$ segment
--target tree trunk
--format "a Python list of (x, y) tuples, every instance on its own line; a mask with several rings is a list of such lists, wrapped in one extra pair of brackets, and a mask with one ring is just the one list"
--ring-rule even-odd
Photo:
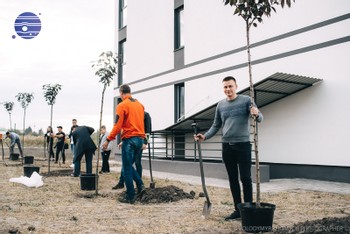
[[(51, 158), (50, 151), (51, 147), (50, 149), (51, 145), (49, 144), (51, 144), (51, 140), (49, 140), (48, 145), (49, 146), (47, 146), (49, 150), (48, 153), (49, 151), (48, 162), (48, 175), (50, 175), (50, 164)], [(50, 109), (50, 124), (51, 128), (53, 128), (52, 124), (53, 118), (53, 105), (49, 105), (51, 106)]]
[[(255, 157), (256, 163), (255, 162), (256, 168), (256, 206), (259, 207), (260, 205), (260, 168), (259, 164), (258, 145), (257, 124), (255, 117), (252, 117), (251, 125), (253, 129), (253, 148), (255, 153)], [(252, 75), (251, 52), (250, 54), (250, 29), (251, 23), (250, 25), (248, 21), (246, 21), (246, 31), (247, 45), (248, 65), (249, 77), (250, 89), (251, 104), (252, 106), (255, 102), (255, 96)]]
[(10, 126), (10, 130), (12, 130), (12, 124), (11, 113), (9, 113)]
[[(97, 156), (96, 173), (96, 196), (98, 196), (98, 182), (99, 178), (98, 173), (99, 167), (100, 151), (100, 145), (99, 138), (100, 138), (99, 134), (97, 134), (97, 140), (98, 144), (97, 151), (98, 149)], [(100, 130), (102, 125), (103, 107), (104, 101), (104, 96), (107, 85), (105, 83), (104, 85), (101, 97), (101, 102), (100, 117), (98, 133)]]
[(25, 144), (24, 140), (25, 130), (25, 124), (26, 112), (26, 108), (24, 108), (23, 124), (23, 128), (22, 143), (22, 151), (23, 155), (22, 156), (22, 165), (24, 162), (24, 157), (23, 159), (24, 153), (24, 148)]

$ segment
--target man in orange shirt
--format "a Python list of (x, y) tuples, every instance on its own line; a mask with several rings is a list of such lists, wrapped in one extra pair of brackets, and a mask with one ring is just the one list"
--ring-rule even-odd
[(108, 147), (108, 142), (114, 140), (117, 134), (121, 133), (122, 145), (122, 164), (126, 188), (126, 196), (118, 200), (121, 202), (134, 204), (135, 200), (135, 191), (133, 181), (135, 181), (138, 189), (139, 194), (145, 191), (143, 182), (139, 175), (133, 166), (135, 159), (141, 157), (143, 144), (145, 136), (144, 121), (144, 108), (142, 104), (131, 96), (131, 88), (125, 84), (119, 87), (119, 91), (122, 101), (116, 108), (116, 119), (112, 130), (108, 136), (106, 141), (102, 146), (104, 150)]

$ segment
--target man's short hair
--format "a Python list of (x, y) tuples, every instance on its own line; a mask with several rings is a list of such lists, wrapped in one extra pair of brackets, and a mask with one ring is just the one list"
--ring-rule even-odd
[(100, 129), (106, 129), (106, 126), (104, 125), (102, 125)]
[(223, 82), (227, 81), (232, 80), (236, 83), (236, 79), (232, 76), (228, 76), (224, 78), (222, 82)]
[(129, 85), (125, 84), (121, 85), (119, 88), (119, 92), (121, 92), (123, 94), (127, 94), (131, 93), (131, 90)]
[(11, 133), (8, 131), (7, 130), (6, 135), (9, 135)]
[(77, 119), (72, 119), (72, 121), (77, 121)]

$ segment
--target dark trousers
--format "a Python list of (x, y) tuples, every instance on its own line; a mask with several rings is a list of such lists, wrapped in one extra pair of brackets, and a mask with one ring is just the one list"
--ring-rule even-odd
[(242, 203), (241, 194), (241, 190), (239, 181), (239, 177), (242, 183), (244, 199), (244, 202), (252, 202), (253, 196), (252, 182), (251, 175), (251, 146), (250, 142), (240, 142), (238, 143), (223, 143), (223, 149), (222, 154), (224, 163), (228, 174), (231, 193), (234, 201), (235, 210), (239, 211), (238, 210), (237, 204)]
[(49, 158), (55, 158), (53, 148), (53, 143), (52, 142), (48, 142), (48, 147), (47, 145), (48, 148)]
[(110, 150), (108, 151), (103, 151), (101, 152), (102, 158), (102, 167), (101, 171), (104, 172), (110, 172), (109, 159), (111, 151)]
[(65, 163), (65, 153), (64, 146), (56, 146), (56, 156), (55, 161), (58, 162), (59, 156), (59, 154), (62, 154), (62, 162)]
[(86, 169), (86, 174), (92, 174), (92, 163), (94, 152), (94, 150), (88, 149), (87, 149), (79, 155), (75, 155), (74, 162), (73, 160), (74, 166), (74, 176), (78, 176), (80, 175), (81, 167), (81, 160), (83, 156), (84, 155), (85, 155)]

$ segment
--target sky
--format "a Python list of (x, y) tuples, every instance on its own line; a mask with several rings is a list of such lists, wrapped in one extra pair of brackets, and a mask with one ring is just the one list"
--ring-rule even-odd
[[(98, 79), (91, 67), (92, 61), (96, 60), (103, 51), (114, 51), (115, 4), (113, 0), (71, 0), (67, 1), (47, 0), (0, 0), (0, 103), (7, 102), (14, 102), (14, 107), (11, 115), (12, 127), (22, 131), (24, 111), (20, 104), (15, 97), (18, 93), (33, 93), (34, 98), (27, 108), (25, 122), (25, 128), (31, 127), (33, 131), (45, 130), (50, 124), (50, 107), (44, 99), (42, 86), (46, 84), (59, 84), (63, 87), (56, 97), (56, 102), (53, 108), (53, 123), (54, 131), (58, 131), (56, 126), (61, 125), (64, 132), (69, 132), (73, 118), (77, 119), (79, 125), (87, 125), (97, 129), (99, 125), (103, 84)], [(24, 39), (15, 32), (15, 21), (20, 22), (18, 16), (25, 12), (33, 13), (40, 19), (41, 25), (40, 32), (31, 39)], [(113, 124), (113, 84), (106, 89), (104, 100), (102, 124), (106, 125), (107, 129), (111, 129)], [(5, 130), (10, 129), (10, 120), (8, 112), (1, 103), (0, 108), (0, 129)], [(32, 24), (22, 29), (22, 32), (32, 29)]]

